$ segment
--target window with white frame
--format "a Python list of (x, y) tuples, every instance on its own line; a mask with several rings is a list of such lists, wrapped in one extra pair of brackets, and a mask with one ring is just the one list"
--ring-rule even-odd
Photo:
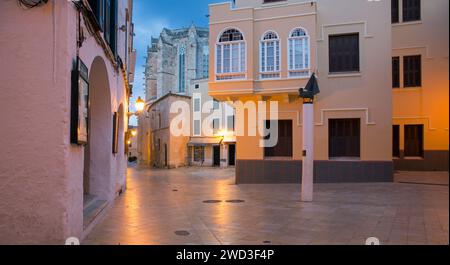
[(222, 33), (216, 46), (216, 76), (217, 80), (224, 80), (241, 79), (245, 78), (246, 66), (246, 47), (244, 39), (242, 34), (239, 30), (233, 29), (229, 29)]
[(305, 30), (300, 28), (297, 28), (292, 31), (289, 38), (288, 45), (288, 61), (289, 77), (295, 78), (308, 77), (310, 74), (310, 48), (309, 37)]
[(275, 78), (280, 78), (280, 42), (278, 36), (275, 32), (267, 32), (263, 37), (260, 44), (260, 70), (262, 79)]

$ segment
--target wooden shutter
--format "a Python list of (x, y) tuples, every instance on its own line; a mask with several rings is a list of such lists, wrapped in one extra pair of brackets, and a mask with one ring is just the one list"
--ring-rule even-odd
[(392, 87), (395, 88), (399, 88), (400, 86), (400, 58), (398, 57), (393, 57), (392, 60)]
[(405, 128), (405, 156), (412, 157), (423, 157), (424, 152), (423, 149), (423, 133), (424, 129), (423, 125), (406, 125)]
[(350, 34), (346, 35), (334, 35), (329, 37), (329, 70), (331, 73), (340, 72), (356, 72), (360, 70), (359, 59), (359, 34)]
[(407, 22), (420, 20), (421, 18), (421, 0), (403, 0), (403, 22)]
[(399, 0), (391, 0), (391, 22), (394, 23), (398, 23), (399, 21)]
[(334, 157), (360, 157), (360, 119), (329, 119), (329, 156), (333, 158)]
[[(293, 125), (292, 120), (278, 120), (278, 142), (276, 146), (272, 147), (266, 147), (264, 151), (266, 157), (293, 157)], [(266, 121), (266, 128), (270, 128), (270, 121)], [(270, 135), (264, 138), (269, 140)]]
[(421, 87), (422, 85), (422, 78), (421, 55), (417, 55), (413, 56), (405, 56), (404, 59), (404, 87)]

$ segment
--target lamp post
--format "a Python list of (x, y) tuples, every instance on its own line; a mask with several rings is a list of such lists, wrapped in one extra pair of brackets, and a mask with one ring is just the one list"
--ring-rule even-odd
[(301, 197), (301, 201), (306, 202), (313, 202), (313, 192), (314, 170), (314, 104), (315, 96), (320, 93), (320, 90), (314, 72), (313, 74), (308, 82), (306, 87), (299, 90), (299, 95), (303, 100), (303, 147), (302, 170), (302, 180)]

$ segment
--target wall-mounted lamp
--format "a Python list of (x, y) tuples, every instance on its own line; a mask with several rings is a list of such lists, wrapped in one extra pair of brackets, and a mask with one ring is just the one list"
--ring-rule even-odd
[(127, 114), (130, 116), (134, 116), (132, 115), (139, 116), (141, 112), (142, 113), (145, 107), (145, 101), (140, 97), (139, 96), (135, 104), (136, 112), (134, 113), (131, 112)]

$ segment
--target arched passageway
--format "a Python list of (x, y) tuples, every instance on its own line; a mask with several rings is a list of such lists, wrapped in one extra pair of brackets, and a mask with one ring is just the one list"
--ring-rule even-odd
[(88, 144), (85, 148), (84, 171), (83, 187), (85, 196), (84, 197), (85, 218), (86, 216), (86, 208), (91, 207), (91, 204), (100, 201), (108, 201), (113, 191), (114, 180), (111, 175), (112, 141), (112, 119), (111, 96), (107, 69), (104, 60), (100, 57), (96, 57), (90, 67), (89, 78), (90, 87), (89, 92), (89, 139)]

